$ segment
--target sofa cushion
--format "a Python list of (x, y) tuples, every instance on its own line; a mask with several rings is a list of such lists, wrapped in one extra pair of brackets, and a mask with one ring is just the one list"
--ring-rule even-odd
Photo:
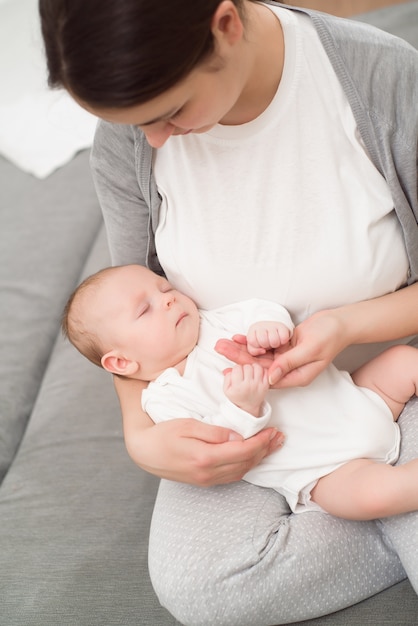
[(405, 2), (391, 6), (368, 12), (355, 16), (355, 19), (375, 26), (402, 38), (418, 49), (418, 1), (414, 1)]
[(1, 192), (0, 231), (2, 235), (0, 250), (0, 281), (1, 303), (0, 328), (0, 483), (9, 468), (20, 442), (33, 406), (58, 330), (63, 306), (68, 293), (75, 285), (95, 237), (102, 222), (101, 214), (88, 168), (88, 151), (80, 154), (64, 169), (59, 170), (43, 182), (23, 173), (4, 159), (0, 159), (1, 177)]
[[(142, 471), (130, 460), (124, 445), (119, 408), (111, 377), (108, 373), (90, 363), (59, 335), (46, 368), (31, 417), (19, 449), (0, 489), (1, 528), (0, 553), (1, 622), (10, 626), (70, 626), (87, 624), (91, 626), (141, 624), (173, 625), (178, 623), (158, 603), (148, 578), (147, 555), (149, 524), (159, 480)], [(105, 234), (102, 227), (90, 258), (77, 281), (109, 263)], [(72, 279), (65, 277), (67, 286)]]

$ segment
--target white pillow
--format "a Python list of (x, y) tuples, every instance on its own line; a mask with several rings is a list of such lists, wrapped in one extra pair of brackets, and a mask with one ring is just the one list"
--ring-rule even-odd
[(85, 111), (63, 90), (50, 90), (47, 85), (47, 75), (38, 14), (38, 0), (0, 0), (0, 153), (20, 168), (40, 178), (44, 178), (57, 168), (69, 161), (78, 151), (91, 146), (97, 119)]

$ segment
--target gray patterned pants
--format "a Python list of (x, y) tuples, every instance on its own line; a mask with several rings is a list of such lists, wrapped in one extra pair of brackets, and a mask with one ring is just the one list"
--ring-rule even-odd
[[(190, 626), (263, 626), (293, 622), (333, 612), (371, 596), (408, 576), (414, 589), (418, 592), (418, 512), (374, 522), (355, 522), (338, 519), (326, 514), (311, 512), (296, 515), (290, 514), (285, 500), (275, 491), (258, 487), (244, 482), (204, 489), (162, 480), (154, 512), (150, 537), (149, 562), (151, 578), (160, 601), (181, 623)], [(418, 398), (409, 402), (399, 420), (402, 436), (400, 464), (418, 456)]]

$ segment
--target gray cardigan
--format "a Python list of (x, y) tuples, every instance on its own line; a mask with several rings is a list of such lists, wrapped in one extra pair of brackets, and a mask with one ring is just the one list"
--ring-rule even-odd
[[(402, 40), (369, 25), (313, 11), (282, 5), (293, 11), (302, 11), (310, 16), (348, 99), (364, 143), (372, 161), (388, 183), (394, 202), (394, 206), (403, 230), (410, 266), (409, 283), (418, 280), (418, 202), (417, 179), (418, 151), (418, 51)], [(133, 126), (119, 125), (99, 121), (91, 156), (91, 167), (106, 226), (112, 260), (114, 264), (138, 263), (148, 266), (155, 271), (162, 273), (156, 254), (154, 236), (158, 221), (160, 201), (152, 171), (152, 151), (141, 131)], [(278, 4), (269, 0), (268, 4)]]

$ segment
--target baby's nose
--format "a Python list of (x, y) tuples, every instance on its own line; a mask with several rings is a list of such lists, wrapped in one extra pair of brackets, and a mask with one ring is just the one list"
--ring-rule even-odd
[(172, 293), (168, 293), (164, 294), (164, 303), (166, 307), (166, 308), (170, 308), (174, 302), (175, 300), (174, 294)]

